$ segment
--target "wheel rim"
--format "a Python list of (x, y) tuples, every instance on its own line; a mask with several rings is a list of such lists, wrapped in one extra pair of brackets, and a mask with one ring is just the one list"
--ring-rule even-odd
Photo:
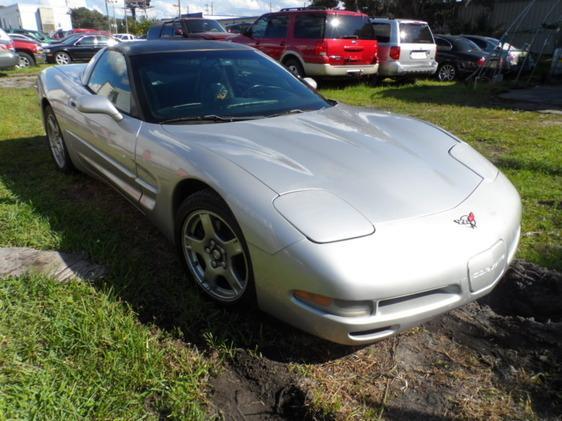
[(20, 55), (19, 60), (17, 67), (20, 68), (24, 68), (32, 66), (28, 58)]
[(188, 266), (196, 281), (211, 297), (222, 302), (232, 302), (238, 300), (244, 293), (247, 287), (249, 278), (249, 269), (248, 260), (240, 240), (226, 221), (216, 214), (206, 210), (199, 210), (190, 214), (184, 222), (182, 229), (182, 244), (185, 258)]
[(442, 81), (450, 81), (454, 80), (455, 76), (455, 69), (452, 65), (446, 64), (447, 65), (443, 65), (439, 71), (439, 79)]
[(50, 113), (47, 119), (47, 132), (50, 148), (54, 159), (56, 163), (60, 168), (64, 168), (66, 162), (66, 158), (63, 141), (58, 124), (57, 123), (54, 115)]
[(293, 75), (297, 76), (301, 76), (300, 70), (296, 64), (289, 64), (287, 67), (287, 68)]
[(67, 55), (63, 53), (60, 53), (56, 55), (56, 60), (57, 64), (68, 64), (70, 60), (69, 61), (69, 57)]

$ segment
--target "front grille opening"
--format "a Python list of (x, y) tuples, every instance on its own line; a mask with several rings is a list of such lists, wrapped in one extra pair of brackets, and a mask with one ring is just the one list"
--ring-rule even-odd
[(365, 330), (364, 331), (350, 332), (349, 336), (354, 339), (368, 339), (381, 338), (392, 334), (397, 331), (399, 326), (386, 326), (380, 328)]
[(407, 312), (418, 312), (425, 309), (436, 308), (449, 304), (460, 299), (461, 288), (457, 285), (449, 285), (449, 286), (395, 298), (379, 301), (378, 305), (378, 309), (381, 314), (391, 314)]

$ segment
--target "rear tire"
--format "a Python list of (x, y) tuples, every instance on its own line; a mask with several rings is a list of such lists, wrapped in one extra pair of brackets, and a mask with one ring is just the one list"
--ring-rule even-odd
[(68, 173), (73, 172), (74, 168), (64, 141), (61, 130), (53, 110), (48, 104), (44, 110), (44, 124), (47, 135), (47, 142), (54, 162), (58, 170), (64, 173)]
[(301, 78), (305, 77), (305, 73), (303, 67), (300, 62), (300, 61), (294, 58), (290, 58), (285, 61), (284, 62), (284, 66), (294, 75), (300, 78)]
[(188, 196), (180, 206), (176, 214), (176, 242), (178, 254), (186, 270), (195, 283), (203, 293), (214, 301), (224, 306), (255, 307), (256, 299), (253, 272), (249, 251), (241, 230), (234, 216), (226, 204), (216, 193), (209, 189), (205, 189)]
[(444, 64), (440, 64), (437, 70), (436, 74), (436, 78), (440, 81), (444, 82), (448, 81), (452, 81), (456, 79), (458, 73), (456, 68), (453, 64), (447, 63), (442, 63)]
[(37, 65), (36, 64), (32, 56), (24, 52), (18, 52), (19, 60), (17, 65), (15, 66), (18, 68), (25, 68), (33, 66)]

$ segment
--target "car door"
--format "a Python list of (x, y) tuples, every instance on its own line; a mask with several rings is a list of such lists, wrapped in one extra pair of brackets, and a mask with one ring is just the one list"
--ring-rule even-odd
[(436, 52), (436, 45), (430, 28), (425, 22), (400, 22), (398, 34), (400, 41), (401, 52), (400, 53), (400, 62), (405, 65), (416, 66), (427, 66), (431, 64), (435, 58)]
[(110, 115), (88, 113), (84, 114), (86, 129), (84, 138), (80, 140), (81, 158), (90, 169), (107, 180), (133, 201), (137, 202), (140, 198), (141, 192), (136, 182), (135, 148), (137, 135), (143, 122), (134, 117), (137, 107), (132, 93), (127, 62), (124, 56), (119, 52), (107, 49), (98, 60), (87, 83), (87, 89), (94, 95), (106, 96), (115, 106), (123, 116), (122, 121), (115, 121)]
[(279, 61), (285, 49), (287, 39), (289, 20), (289, 16), (286, 14), (272, 14), (267, 19), (267, 24), (264, 36), (258, 40), (260, 44), (260, 48), (264, 53)]
[(85, 61), (90, 59), (96, 53), (99, 48), (97, 48), (97, 43), (96, 36), (84, 36), (74, 43), (74, 46), (69, 49), (69, 51), (73, 59), (79, 61)]
[(443, 38), (439, 37), (435, 37), (435, 40), (437, 48), (436, 60), (439, 64), (446, 62), (456, 62), (456, 56), (452, 51), (454, 46), (447, 40)]

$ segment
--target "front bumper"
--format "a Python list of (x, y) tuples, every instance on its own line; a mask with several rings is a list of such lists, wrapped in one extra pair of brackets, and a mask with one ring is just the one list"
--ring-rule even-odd
[[(483, 181), (468, 199), (454, 209), (433, 215), (376, 225), (376, 232), (369, 236), (352, 240), (323, 244), (315, 244), (307, 240), (302, 240), (271, 256), (251, 246), (259, 305), (263, 310), (284, 321), (310, 333), (334, 342), (351, 345), (369, 343), (397, 333), (459, 306), (470, 302), (490, 292), (505, 272), (515, 253), (520, 233), (521, 206), (519, 196), (509, 181), (501, 174), (492, 182)], [(293, 296), (296, 289), (348, 301), (372, 302), (371, 314), (354, 317), (337, 316), (308, 305)], [(459, 224), (453, 221), (472, 211), (477, 217), (477, 228)]]
[(393, 61), (381, 62), (378, 71), (379, 75), (391, 77), (396, 76), (417, 76), (432, 75), (437, 71), (438, 63), (433, 60), (432, 61), (408, 65), (403, 64), (397, 61)]
[(378, 64), (363, 65), (334, 65), (328, 64), (306, 63), (304, 65), (304, 69), (307, 76), (334, 77), (352, 77), (370, 75), (376, 74), (379, 66)]
[(9, 68), (16, 66), (19, 62), (19, 57), (16, 53), (10, 52), (0, 53), (0, 69)]

